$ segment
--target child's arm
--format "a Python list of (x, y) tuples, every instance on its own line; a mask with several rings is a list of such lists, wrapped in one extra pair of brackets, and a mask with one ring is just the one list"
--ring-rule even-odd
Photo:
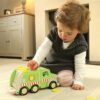
[(40, 64), (44, 59), (47, 55), (52, 47), (52, 42), (46, 37), (44, 41), (39, 48), (36, 53), (33, 59), (29, 61), (28, 60), (27, 66), (32, 70), (33, 70), (37, 69)]
[(86, 57), (86, 52), (87, 51), (83, 52), (79, 54), (78, 53), (75, 57), (75, 77), (74, 82), (72, 88), (77, 89), (83, 89), (84, 86), (83, 83), (85, 72), (85, 65), (84, 67), (85, 63)]
[(48, 39), (50, 38), (46, 37), (44, 41), (39, 48), (36, 53), (33, 59), (35, 61), (38, 63), (39, 66), (40, 64), (44, 59), (47, 55), (51, 49), (52, 48), (52, 44), (51, 40)]

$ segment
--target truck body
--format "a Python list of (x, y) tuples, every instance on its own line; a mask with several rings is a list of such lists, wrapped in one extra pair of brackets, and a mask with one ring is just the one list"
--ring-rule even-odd
[(42, 67), (40, 67), (36, 70), (32, 71), (27, 67), (26, 68), (24, 67), (19, 67), (13, 71), (10, 78), (10, 87), (14, 88), (16, 92), (16, 94), (25, 95), (29, 92), (36, 93), (39, 89), (44, 88), (48, 88), (48, 87), (52, 89), (53, 88), (57, 87), (59, 85), (57, 81), (57, 75), (50, 72), (50, 70)]

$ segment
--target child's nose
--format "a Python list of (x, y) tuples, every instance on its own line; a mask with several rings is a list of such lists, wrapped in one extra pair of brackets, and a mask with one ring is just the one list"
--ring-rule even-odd
[(62, 37), (65, 38), (67, 37), (67, 35), (63, 33), (62, 32)]

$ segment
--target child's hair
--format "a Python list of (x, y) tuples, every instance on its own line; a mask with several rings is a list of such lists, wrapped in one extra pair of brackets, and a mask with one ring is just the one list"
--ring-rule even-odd
[(58, 21), (70, 28), (72, 29), (76, 28), (81, 32), (79, 33), (86, 32), (88, 31), (89, 19), (89, 12), (88, 8), (87, 8), (83, 5), (76, 2), (68, 2), (66, 3), (59, 8), (58, 9), (56, 13), (55, 14), (55, 21), (57, 22)]

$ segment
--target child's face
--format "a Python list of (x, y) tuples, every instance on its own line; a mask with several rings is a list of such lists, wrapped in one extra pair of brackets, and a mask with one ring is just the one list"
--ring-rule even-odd
[(61, 23), (58, 21), (57, 22), (58, 34), (59, 38), (63, 40), (65, 42), (70, 42), (74, 40), (77, 35), (79, 31), (76, 29), (71, 30), (70, 28), (65, 26)]

